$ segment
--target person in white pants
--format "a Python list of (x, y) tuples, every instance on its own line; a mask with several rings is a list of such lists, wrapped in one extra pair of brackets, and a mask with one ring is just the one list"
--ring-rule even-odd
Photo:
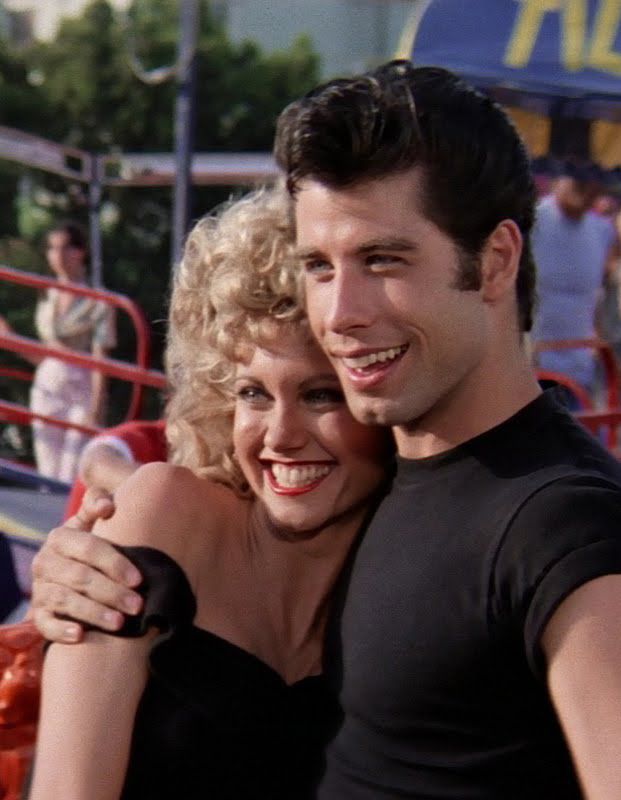
[[(68, 282), (86, 283), (87, 239), (79, 225), (68, 221), (50, 230), (47, 236), (46, 253), (48, 263), (60, 286), (49, 289), (36, 308), (35, 323), (41, 342), (68, 350), (86, 352), (103, 357), (116, 343), (114, 316), (113, 310), (102, 302), (63, 291), (61, 285)], [(37, 364), (30, 397), (30, 409), (37, 413), (84, 425), (100, 424), (105, 404), (105, 376), (97, 371), (74, 366), (54, 357), (46, 357)], [(69, 483), (75, 479), (79, 456), (86, 439), (85, 435), (71, 428), (65, 429), (35, 419), (32, 424), (34, 449), (37, 468), (42, 475)], [(3, 331), (11, 331), (7, 322), (0, 319)]]

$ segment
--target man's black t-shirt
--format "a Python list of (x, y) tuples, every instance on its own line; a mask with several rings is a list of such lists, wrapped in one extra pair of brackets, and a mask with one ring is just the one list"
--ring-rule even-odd
[(345, 720), (328, 753), (328, 767), (319, 796), (323, 800), (380, 800), (384, 798), (494, 798), (498, 800), (564, 800), (581, 796), (565, 742), (547, 693), (540, 638), (547, 621), (562, 600), (584, 582), (605, 574), (621, 572), (621, 466), (546, 393), (501, 425), (448, 452), (427, 459), (399, 461), (394, 483), (362, 539), (328, 643), (326, 669), (340, 690)]

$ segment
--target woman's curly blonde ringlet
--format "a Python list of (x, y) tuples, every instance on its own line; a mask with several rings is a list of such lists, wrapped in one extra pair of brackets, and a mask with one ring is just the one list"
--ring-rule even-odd
[(233, 457), (232, 434), (234, 400), (232, 389), (236, 361), (270, 333), (275, 325), (306, 325), (298, 298), (298, 281), (292, 252), (294, 236), (288, 198), (283, 189), (258, 190), (200, 220), (189, 235), (182, 260), (174, 280), (170, 309), (166, 365), (170, 389), (167, 417), (167, 432), (173, 462), (183, 464), (197, 473), (223, 482), (242, 492), (247, 491), (246, 483)]

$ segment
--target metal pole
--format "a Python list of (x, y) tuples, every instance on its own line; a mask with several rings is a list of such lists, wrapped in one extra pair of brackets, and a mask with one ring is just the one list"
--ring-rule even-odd
[(90, 260), (91, 282), (94, 287), (103, 287), (103, 268), (101, 234), (101, 220), (100, 216), (102, 189), (102, 159), (94, 154), (91, 158), (91, 176), (89, 184), (89, 218), (90, 240)]
[(188, 228), (191, 211), (191, 172), (194, 131), (194, 104), (196, 68), (196, 49), (200, 19), (199, 0), (181, 0), (180, 15), (180, 34), (177, 63), (179, 68), (178, 81), (179, 86), (176, 103), (175, 118), (175, 140), (176, 174), (175, 178), (172, 241), (172, 269), (175, 270), (181, 258), (184, 241)]

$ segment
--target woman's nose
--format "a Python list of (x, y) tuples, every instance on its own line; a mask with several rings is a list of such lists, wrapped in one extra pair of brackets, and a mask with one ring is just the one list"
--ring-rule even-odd
[(302, 448), (308, 439), (308, 433), (303, 420), (303, 416), (294, 408), (283, 404), (274, 407), (267, 418), (264, 439), (265, 445), (274, 451), (281, 452)]

